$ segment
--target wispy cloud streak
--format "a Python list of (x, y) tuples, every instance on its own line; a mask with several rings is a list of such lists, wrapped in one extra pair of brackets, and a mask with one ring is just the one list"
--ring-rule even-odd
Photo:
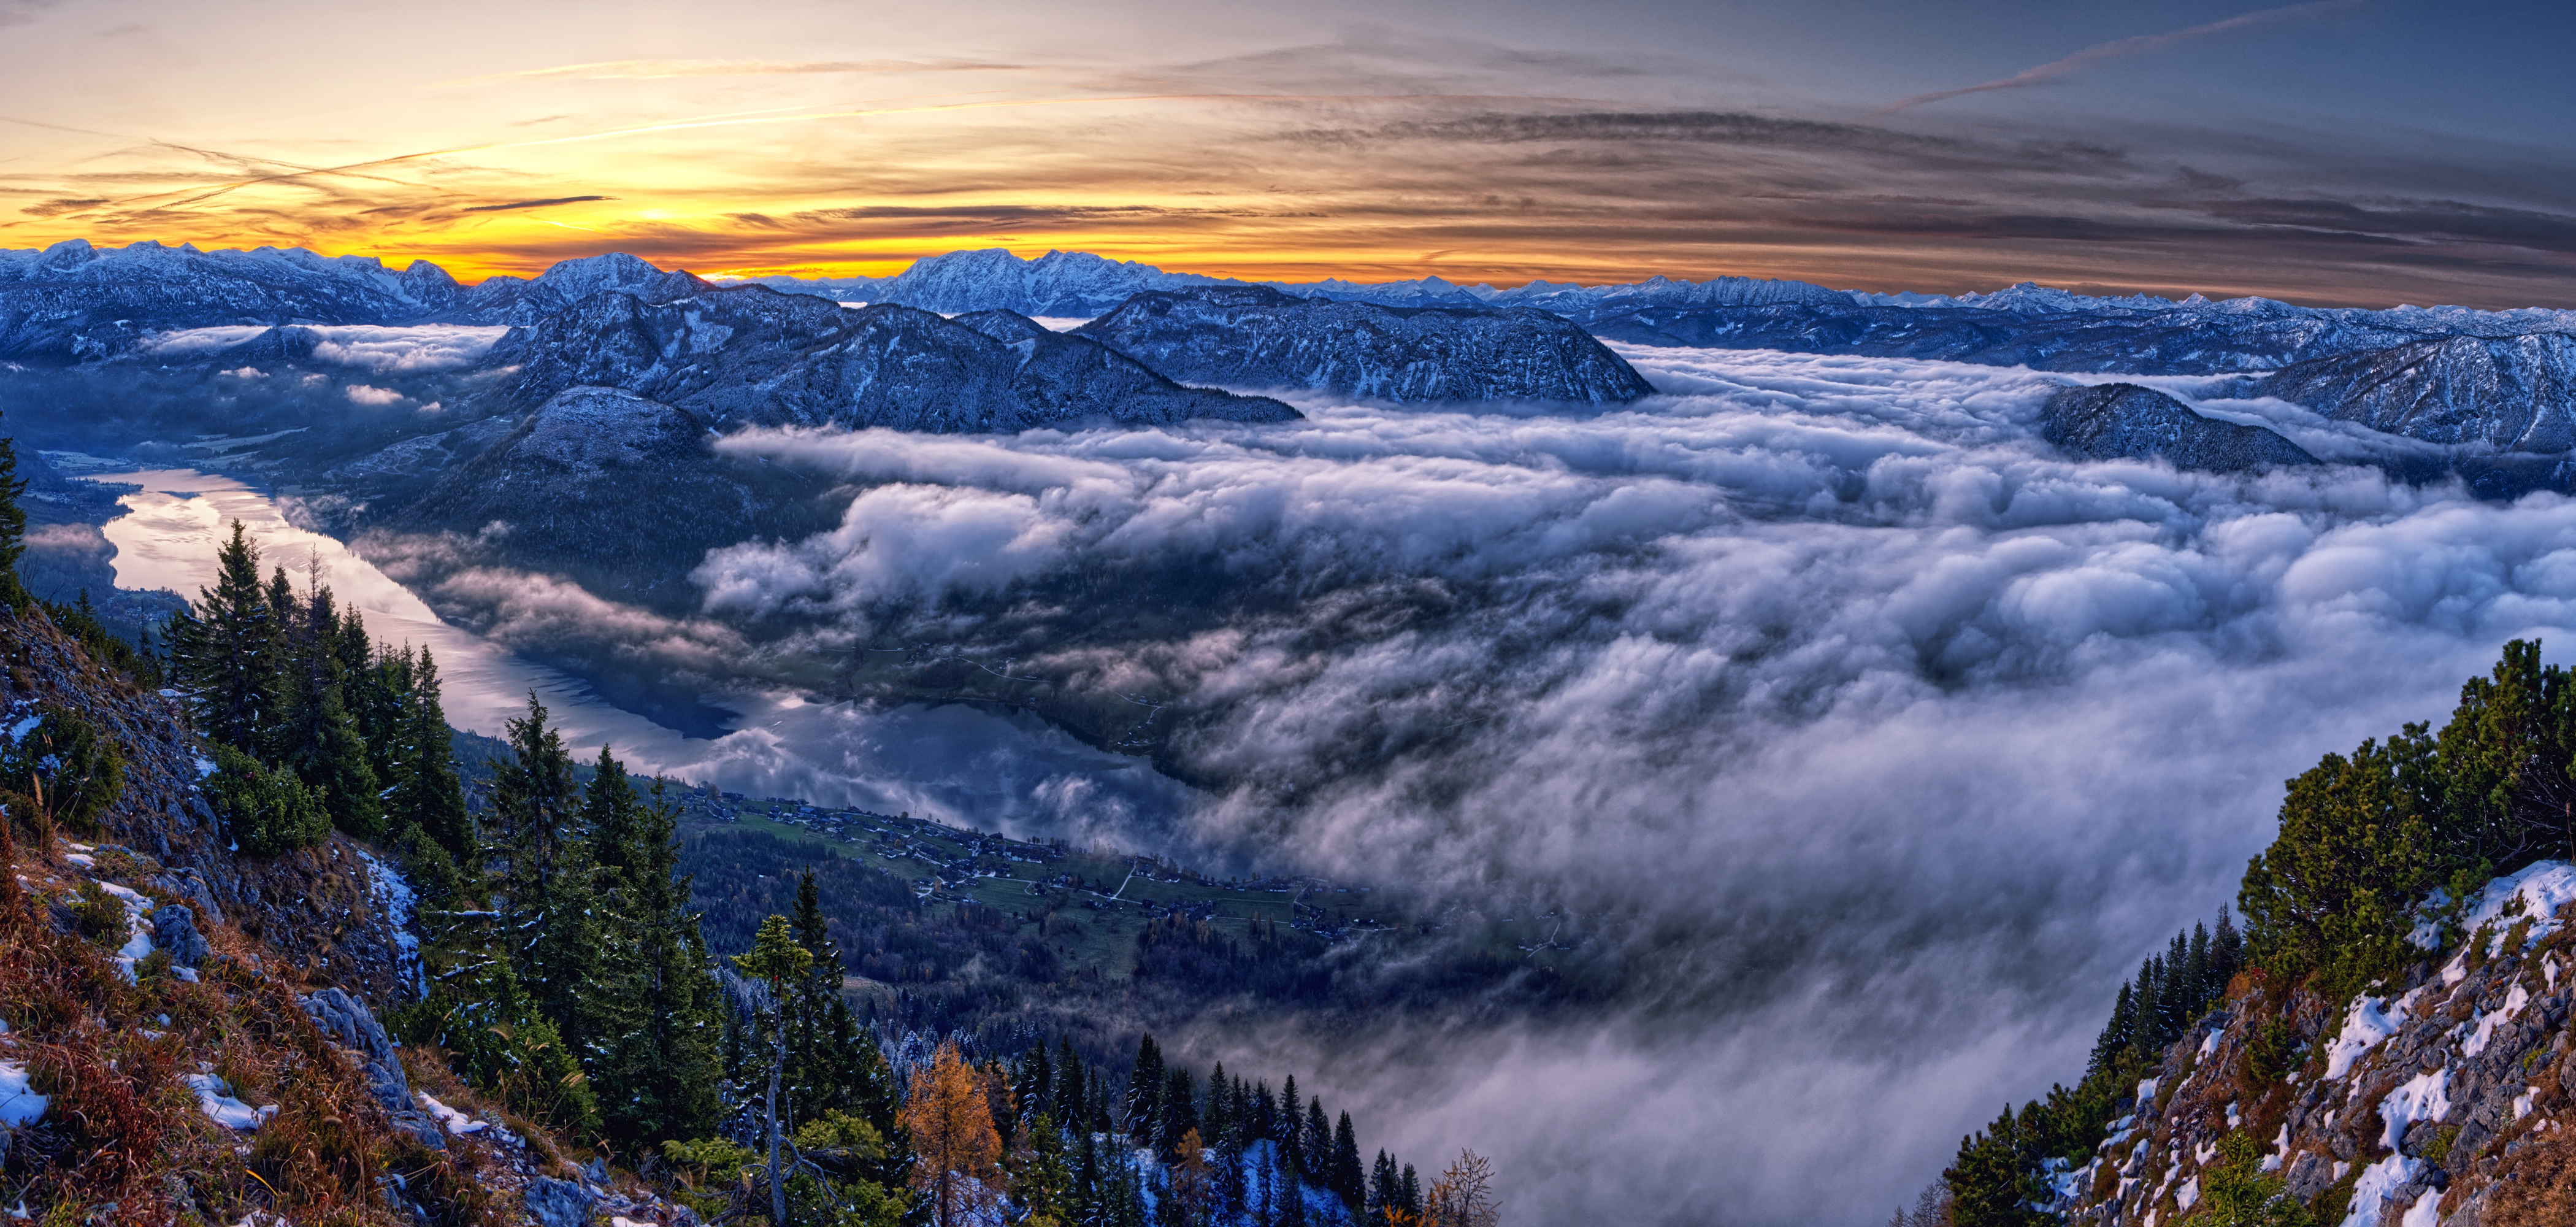
[(1985, 92), (2024, 88), (2038, 85), (2105, 61), (2158, 51), (2187, 41), (2360, 6), (2365, 0), (2315, 0), (2311, 2), (2258, 11), (2171, 32), (2130, 37), (2094, 45), (2066, 57), (2019, 72), (2011, 76), (1974, 85), (1913, 96), (1882, 107), (1872, 114), (1885, 115), (1956, 97)]

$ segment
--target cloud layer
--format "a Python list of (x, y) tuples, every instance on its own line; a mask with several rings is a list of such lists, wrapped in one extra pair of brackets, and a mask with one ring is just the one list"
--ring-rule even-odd
[(2437, 718), (2503, 639), (2576, 627), (2576, 503), (2544, 494), (2505, 507), (2396, 485), (2361, 467), (2228, 479), (2135, 462), (2069, 463), (2027, 429), (2058, 376), (1884, 359), (1629, 350), (1667, 395), (1623, 411), (1572, 416), (1400, 412), (1310, 402), (1305, 423), (961, 439), (880, 433), (737, 435), (727, 447), (839, 474), (862, 487), (842, 527), (807, 540), (719, 550), (700, 571), (709, 609), (780, 656), (845, 654), (870, 643), (947, 643), (1081, 692), (1159, 700), (1179, 723), (1164, 752), (1218, 791), (1173, 813), (1120, 816), (1207, 852), (1407, 885), (1475, 917), (1557, 906), (1580, 915), (1620, 987), (1607, 1014), (1394, 1028), (1373, 1046), (1316, 1036), (1200, 1037), (1202, 1054), (1265, 1069), (1300, 1051), (1343, 1098), (1372, 1099), (1393, 1143), (1418, 1156), (1469, 1144), (1501, 1155), (1523, 1221), (1858, 1223), (1909, 1197), (2000, 1103), (2075, 1077), (2117, 979), (2176, 926), (2213, 914), (2268, 833), (2282, 778), (2403, 720)]

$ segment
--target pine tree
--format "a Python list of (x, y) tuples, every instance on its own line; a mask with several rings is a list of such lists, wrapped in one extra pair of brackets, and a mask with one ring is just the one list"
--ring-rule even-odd
[(1294, 1076), (1285, 1077), (1277, 1106), (1277, 1114), (1272, 1124), (1273, 1136), (1280, 1146), (1280, 1152), (1290, 1169), (1302, 1174), (1307, 1166), (1303, 1145), (1303, 1115), (1298, 1103), (1298, 1092)]
[(1164, 1068), (1161, 1056), (1152, 1036), (1148, 1032), (1140, 1040), (1135, 1064), (1131, 1072), (1126, 1102), (1124, 1106), (1128, 1132), (1139, 1144), (1154, 1144), (1161, 1120), (1161, 1096), (1164, 1086)]
[(1311, 1098), (1300, 1139), (1300, 1151), (1303, 1162), (1302, 1170), (1308, 1183), (1329, 1188), (1333, 1145), (1332, 1128), (1318, 1096)]
[(17, 475), (17, 460), (13, 438), (0, 437), (0, 603), (6, 604), (12, 612), (22, 612), (33, 604), (33, 597), (25, 588), (16, 569), (24, 554), (27, 518), (21, 501), (28, 483)]
[(601, 951), (586, 841), (582, 838), (571, 762), (556, 731), (546, 727), (547, 711), (531, 694), (529, 715), (510, 721), (506, 728), (513, 755), (496, 769), (493, 810), (504, 865), (498, 909), (503, 930), (510, 938), (513, 966), (543, 1016), (552, 1022), (576, 1051), (588, 1051), (592, 1030), (592, 986)]
[(253, 754), (263, 753), (280, 705), (282, 660), (282, 628), (259, 578), (259, 551), (237, 519), (230, 540), (218, 550), (216, 586), (200, 590), (196, 604), (173, 615), (168, 630), (174, 676), (186, 692), (197, 729), (210, 739)]
[(1154, 1136), (1155, 1145), (1168, 1154), (1178, 1146), (1183, 1135), (1198, 1132), (1198, 1122), (1195, 1087), (1192, 1077), (1185, 1069), (1173, 1068), (1167, 1072), (1163, 1092), (1160, 1097), (1160, 1120)]
[(1418, 1222), (1423, 1210), (1423, 1191), (1415, 1169), (1411, 1164), (1403, 1165), (1399, 1184), (1402, 1208), (1405, 1215)]
[(2110, 1018), (2098, 1039), (2092, 1054), (2089, 1072), (2112, 1069), (2131, 1045), (2135, 1037), (2135, 1001), (2132, 984), (2123, 983)]
[(279, 721), (269, 735), (274, 758), (321, 794), (337, 828), (362, 836), (377, 834), (382, 820), (378, 781), (368, 762), (369, 750), (343, 700), (344, 667), (340, 654), (342, 628), (331, 590), (317, 585), (306, 598), (296, 598), (283, 570), (278, 570), (270, 601), (284, 629), (283, 701)]
[(652, 805), (639, 805), (621, 765), (603, 749), (600, 770), (585, 795), (608, 929), (602, 996), (615, 1005), (599, 1013), (615, 1025), (603, 1038), (595, 1077), (609, 1134), (632, 1143), (695, 1139), (712, 1133), (722, 1106), (717, 1098), (720, 988), (709, 972), (697, 913), (689, 909), (689, 879), (679, 873), (675, 814), (656, 791)]
[(1345, 1111), (1340, 1114), (1334, 1133), (1333, 1152), (1329, 1186), (1355, 1214), (1364, 1205), (1365, 1183), (1355, 1133), (1349, 1113)]
[(1363, 1212), (1363, 1221), (1385, 1223), (1387, 1209), (1402, 1209), (1400, 1178), (1395, 1160), (1382, 1148), (1377, 1154), (1371, 1169), (1368, 1192)]
[(448, 881), (479, 881), (485, 870), (482, 836), (466, 803), (454, 756), (452, 736), (444, 715), (438, 670), (428, 648), (388, 655), (380, 666), (386, 685), (402, 687), (384, 756), (390, 766), (386, 799), (387, 827), (434, 885)]
[[(805, 973), (812, 955), (796, 944), (784, 917), (773, 914), (764, 920), (756, 936), (753, 950), (732, 960), (745, 972), (769, 985), (773, 1002), (783, 1003), (792, 984)], [(766, 1161), (765, 1174), (772, 1201), (771, 1223), (780, 1225), (788, 1221), (785, 1211), (786, 1183), (781, 1167), (782, 1115), (780, 1092), (787, 1056), (784, 1026), (773, 1023), (773, 1050), (768, 1069), (767, 1090), (764, 1102)], [(943, 1048), (943, 1056), (953, 1056), (952, 1050)]]

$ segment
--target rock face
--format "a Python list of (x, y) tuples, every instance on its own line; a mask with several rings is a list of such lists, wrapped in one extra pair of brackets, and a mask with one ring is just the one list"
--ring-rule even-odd
[(2315, 457), (2272, 430), (2204, 417), (2170, 396), (2135, 384), (2118, 383), (2063, 389), (2044, 404), (2040, 434), (2049, 441), (2087, 458), (2163, 458), (2178, 468), (2228, 472), (2317, 463)]
[(446, 471), (423, 494), (387, 518), (392, 527), (500, 536), (511, 563), (561, 572), (648, 600), (698, 562), (708, 548), (757, 537), (800, 536), (828, 527), (831, 511), (815, 501), (829, 483), (759, 461), (720, 456), (711, 449), (708, 422), (693, 412), (617, 388), (575, 386), (556, 394), (487, 449)]
[(2410, 342), (2381, 349), (2314, 358), (2288, 365), (2255, 385), (2257, 392), (2314, 408), (2326, 416), (2386, 432), (2443, 444), (2486, 444), (2503, 451), (2557, 454), (2576, 448), (2576, 338), (2558, 332), (2500, 338), (2460, 336)]
[(209, 955), (208, 945), (196, 926), (194, 915), (190, 908), (176, 904), (165, 904), (156, 908), (150, 916), (155, 944), (169, 952), (173, 966), (194, 969)]
[[(2565, 1207), (2565, 1177), (2576, 1158), (2576, 1036), (2568, 1027), (2576, 1004), (2576, 947), (2563, 901), (2576, 896), (2576, 867), (2544, 861), (2491, 884), (2471, 901), (2468, 938), (2349, 1001), (2320, 997), (2311, 982), (2269, 986), (2259, 972), (2239, 984), (2251, 986), (2174, 1046), (2085, 1164), (2053, 1174), (2059, 1200), (2045, 1208), (2085, 1227), (2178, 1221), (2200, 1191), (2221, 1137), (2238, 1129), (2259, 1143), (2265, 1167), (2323, 1223), (2459, 1227), (2556, 1221), (2533, 1211)], [(2516, 916), (2501, 915), (2502, 900), (2519, 896), (2529, 904)]]
[(1096, 423), (1166, 424), (1198, 417), (1263, 422), (1294, 419), (1296, 413), (1274, 400), (1182, 386), (1087, 338), (1057, 336), (1024, 319), (1016, 326), (986, 318), (983, 330), (889, 303), (853, 310), (813, 297), (745, 285), (658, 305), (621, 293), (602, 294), (503, 339), (486, 362), (520, 367), (509, 392), (522, 403), (535, 403), (580, 384), (617, 387), (690, 410), (712, 424), (813, 425), (957, 433)]
[(338, 988), (326, 988), (300, 998), (302, 1009), (326, 1035), (356, 1055), (367, 1076), (373, 1096), (390, 1112), (415, 1111), (411, 1090), (394, 1044), (363, 1001)]
[(1299, 298), (1263, 287), (1217, 287), (1142, 293), (1076, 331), (1179, 378), (1251, 388), (1301, 388), (1394, 403), (1525, 401), (1614, 404), (1635, 400), (1654, 391), (1642, 376), (1600, 342), (1560, 317), (1536, 310), (1407, 309)]

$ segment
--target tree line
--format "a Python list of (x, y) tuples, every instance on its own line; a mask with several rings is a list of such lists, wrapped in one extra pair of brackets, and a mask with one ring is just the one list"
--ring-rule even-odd
[(215, 759), (204, 785), (240, 854), (284, 855), (342, 832), (390, 846), (419, 895), (425, 996), (387, 1014), (405, 1042), (435, 1048), (463, 1079), (512, 1110), (683, 1190), (706, 1213), (745, 1223), (948, 1227), (995, 1208), (1037, 1227), (1200, 1227), (1221, 1222), (1283, 1227), (1339, 1222), (1491, 1227), (1496, 1213), (1490, 1166), (1470, 1153), (1429, 1186), (1384, 1152), (1363, 1172), (1349, 1113), (1333, 1121), (1316, 1098), (1211, 1071), (1205, 1090), (1145, 1037), (1127, 1079), (1085, 1064), (1068, 1041), (971, 1063), (953, 1042), (908, 1079), (899, 1078), (841, 990), (849, 958), (832, 938), (814, 873), (799, 875), (793, 907), (763, 919), (744, 953), (719, 961), (709, 949), (661, 781), (637, 781), (605, 745), (584, 772), (534, 695), (491, 762), (487, 803), (469, 805), (430, 652), (373, 642), (360, 616), (316, 581), (299, 588), (283, 567), (263, 576), (258, 545), (238, 522), (218, 551), (216, 581), (170, 623), (167, 671)]

